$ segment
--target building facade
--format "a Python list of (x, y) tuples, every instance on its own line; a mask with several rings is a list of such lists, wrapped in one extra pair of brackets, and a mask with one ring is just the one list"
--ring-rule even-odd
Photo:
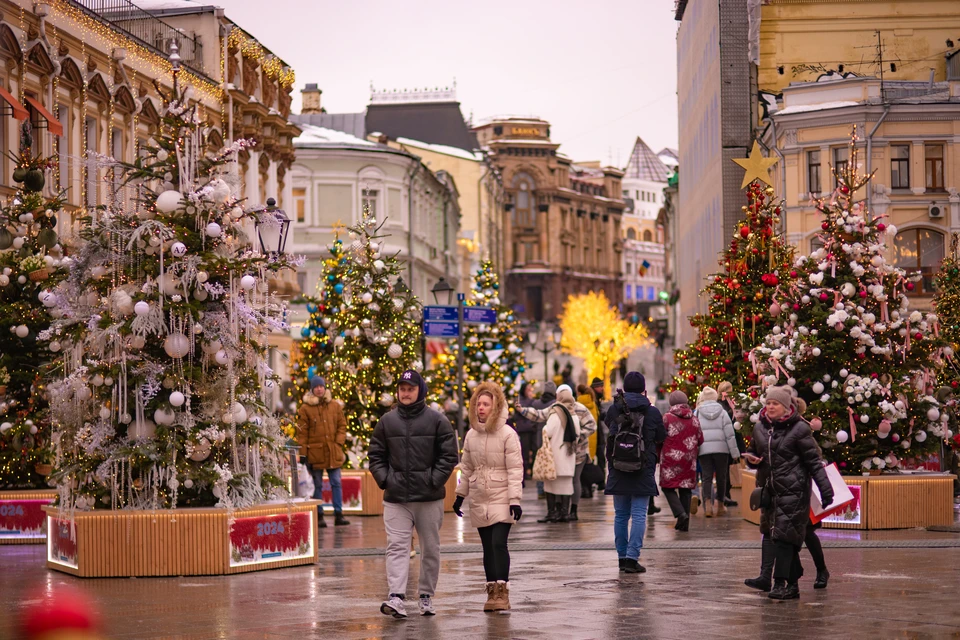
[(560, 145), (551, 141), (549, 123), (539, 118), (494, 118), (475, 128), (479, 143), (501, 172), (506, 195), (503, 229), (504, 265), (506, 301), (514, 307), (522, 318), (531, 321), (553, 321), (562, 311), (564, 301), (571, 294), (601, 289), (614, 305), (623, 303), (622, 255), (623, 251), (622, 218), (625, 206), (622, 197), (623, 172), (618, 169), (588, 164), (578, 165), (558, 151)]

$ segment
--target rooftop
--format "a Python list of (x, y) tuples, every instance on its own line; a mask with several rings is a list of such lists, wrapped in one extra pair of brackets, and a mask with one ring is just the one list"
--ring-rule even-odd
[(343, 132), (364, 140), (366, 136), (365, 123), (366, 111), (358, 113), (341, 113), (337, 114), (323, 113), (299, 114), (291, 114), (290, 121), (300, 125), (306, 125)]
[(625, 178), (664, 183), (667, 182), (670, 170), (640, 137), (637, 137), (631, 156), (625, 171)]
[(360, 147), (373, 149), (378, 148), (384, 148), (383, 145), (360, 138), (338, 130), (321, 127), (308, 124), (298, 123), (302, 130), (301, 134), (292, 141), (296, 148), (323, 148), (336, 147), (341, 148)]
[(392, 139), (405, 138), (471, 151), (479, 148), (476, 136), (469, 128), (464, 119), (458, 102), (454, 101), (428, 102), (371, 103), (367, 108), (365, 120), (365, 132), (381, 132)]

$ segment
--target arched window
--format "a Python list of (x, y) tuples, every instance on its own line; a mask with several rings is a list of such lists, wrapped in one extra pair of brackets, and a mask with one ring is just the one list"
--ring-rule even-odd
[(630, 227), (627, 231), (627, 239), (632, 240), (636, 240), (637, 235), (636, 234), (636, 230)]
[(515, 199), (515, 205), (513, 213), (513, 226), (523, 228), (536, 228), (535, 184), (532, 178), (526, 173), (517, 173), (513, 180), (513, 185), (516, 190)]
[(643, 233), (643, 241), (646, 242), (652, 242), (653, 240), (653, 236), (651, 231), (646, 229)]
[(920, 272), (923, 276), (913, 293), (929, 295), (933, 293), (933, 278), (944, 257), (944, 234), (933, 229), (925, 228), (916, 228), (899, 232), (894, 238), (894, 264), (910, 273)]

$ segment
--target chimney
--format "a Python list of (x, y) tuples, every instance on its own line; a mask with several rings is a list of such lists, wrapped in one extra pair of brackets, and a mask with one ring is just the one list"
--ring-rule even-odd
[(302, 99), (301, 114), (317, 114), (321, 113), (321, 97), (322, 91), (318, 88), (318, 84), (309, 82), (301, 92)]

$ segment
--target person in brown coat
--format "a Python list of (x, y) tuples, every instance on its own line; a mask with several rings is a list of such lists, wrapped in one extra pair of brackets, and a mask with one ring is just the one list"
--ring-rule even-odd
[[(335, 526), (349, 525), (342, 512), (342, 499), (341, 468), (346, 458), (343, 448), (346, 438), (346, 421), (342, 410), (338, 402), (334, 401), (321, 376), (314, 376), (310, 381), (311, 390), (305, 394), (297, 414), (297, 436), (300, 447), (301, 461), (308, 465), (315, 483), (314, 499), (322, 499), (323, 474), (325, 469), (330, 482), (335, 518)], [(318, 522), (320, 528), (325, 528), (326, 524), (323, 517), (323, 509), (320, 505)]]
[(472, 525), (477, 527), (482, 543), (488, 598), (483, 611), (509, 610), (509, 568), (510, 562), (507, 540), (512, 523), (519, 520), (522, 514), (520, 500), (522, 495), (523, 463), (519, 436), (514, 430), (505, 426), (509, 415), (506, 399), (500, 386), (491, 382), (482, 382), (476, 387), (471, 398), (469, 415), (470, 429), (465, 438), (463, 452), (460, 463), (461, 477), (453, 510), (458, 516), (463, 517), (461, 508), (466, 497), (470, 498), (469, 513)]

